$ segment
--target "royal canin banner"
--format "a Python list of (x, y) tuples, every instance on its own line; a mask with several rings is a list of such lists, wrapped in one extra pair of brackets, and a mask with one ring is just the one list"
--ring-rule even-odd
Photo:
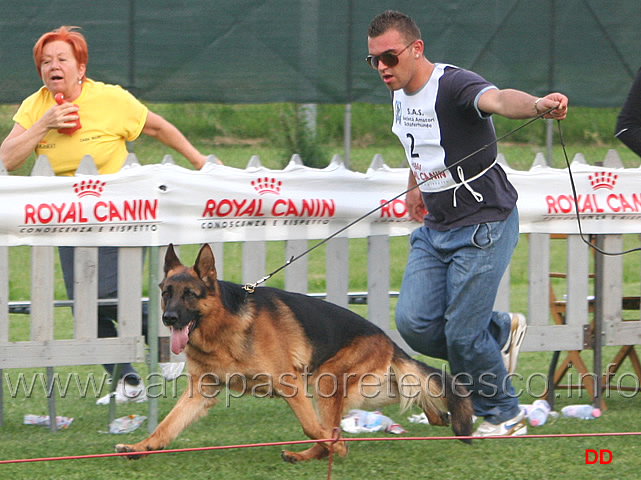
[(529, 171), (519, 171), (504, 167), (510, 180), (516, 188), (519, 194), (518, 205), (520, 220), (520, 232), (525, 233), (552, 233), (579, 234), (579, 223), (577, 219), (577, 210), (582, 231), (586, 233), (601, 234), (641, 233), (641, 168), (628, 169), (593, 166), (578, 162), (574, 162), (569, 166), (576, 189), (576, 199), (572, 190), (571, 179), (567, 169), (556, 169), (534, 165)]
[[(366, 174), (349, 171), (341, 163), (333, 163), (325, 169), (314, 169), (293, 163), (283, 170), (271, 170), (261, 167), (241, 169), (209, 164), (198, 172), (171, 164), (138, 165), (126, 167), (114, 175), (78, 175), (74, 177), (38, 177), (0, 176), (1, 205), (0, 210), (0, 245), (143, 246), (213, 242), (248, 241), (325, 238), (404, 191), (406, 187), (408, 170), (384, 167)], [(404, 197), (376, 211), (341, 234), (346, 237), (364, 237), (372, 235), (405, 235), (417, 224), (407, 218)]]
[[(322, 239), (334, 234), (362, 216), (368, 215), (339, 235), (354, 238), (375, 235), (406, 235), (419, 224), (408, 220), (403, 194), (385, 206), (377, 208), (406, 191), (408, 172), (407, 168), (390, 168), (386, 166), (363, 173), (348, 171), (341, 163), (333, 163), (325, 169), (314, 169), (291, 163), (285, 170), (271, 170), (260, 167), (241, 169), (208, 164), (199, 172), (170, 164), (125, 167), (120, 173), (108, 175), (78, 175), (74, 177), (18, 176), (0, 176), (0, 245), (68, 246), (142, 246), (212, 242), (306, 239)], [(528, 171), (519, 171), (504, 167), (519, 193), (518, 205), (522, 233), (578, 233), (575, 205), (578, 205), (583, 232), (588, 233), (641, 233), (641, 169), (613, 169), (572, 163), (572, 171), (577, 190), (578, 203), (574, 200), (567, 170), (535, 167)]]

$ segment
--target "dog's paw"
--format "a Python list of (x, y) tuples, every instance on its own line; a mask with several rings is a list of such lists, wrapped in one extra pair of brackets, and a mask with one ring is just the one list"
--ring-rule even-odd
[[(312, 447), (301, 452), (294, 452), (286, 450), (282, 450), (281, 454), (281, 458), (286, 462), (294, 464), (311, 460), (320, 460), (328, 457), (330, 453), (327, 446), (324, 446), (319, 443)], [(347, 456), (348, 450), (345, 441), (334, 443), (332, 447), (336, 453), (341, 457)]]
[[(128, 454), (134, 452), (138, 452), (142, 450), (136, 449), (133, 445), (118, 444), (115, 447), (115, 451), (118, 453), (126, 453)], [(126, 458), (130, 460), (137, 460), (143, 457), (145, 455), (126, 455)]]
[(299, 455), (293, 452), (285, 450), (281, 450), (281, 458), (286, 462), (294, 464), (301, 460)]

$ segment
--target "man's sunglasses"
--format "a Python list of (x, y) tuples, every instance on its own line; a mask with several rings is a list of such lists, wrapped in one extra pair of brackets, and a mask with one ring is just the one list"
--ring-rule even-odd
[(366, 58), (367, 63), (374, 69), (377, 70), (378, 68), (379, 62), (381, 62), (388, 67), (393, 67), (397, 65), (399, 61), (398, 57), (406, 50), (415, 43), (415, 39), (397, 54), (391, 53), (385, 53), (376, 56), (372, 55), (368, 55)]

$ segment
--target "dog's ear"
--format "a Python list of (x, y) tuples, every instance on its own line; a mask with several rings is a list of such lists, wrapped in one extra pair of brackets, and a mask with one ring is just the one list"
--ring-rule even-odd
[(171, 270), (176, 267), (183, 265), (178, 258), (174, 250), (173, 244), (169, 244), (165, 257), (164, 271), (165, 275)]
[(217, 278), (217, 274), (215, 266), (215, 261), (213, 253), (209, 244), (205, 243), (200, 250), (193, 268), (201, 280), (211, 289), (215, 289), (215, 285)]

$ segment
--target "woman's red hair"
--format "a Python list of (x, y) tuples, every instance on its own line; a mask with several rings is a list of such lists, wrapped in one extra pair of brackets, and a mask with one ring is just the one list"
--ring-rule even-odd
[[(88, 59), (88, 46), (85, 38), (81, 33), (73, 30), (80, 28), (73, 26), (62, 26), (52, 31), (43, 34), (34, 45), (33, 50), (33, 56), (36, 68), (40, 77), (42, 78), (40, 66), (42, 59), (44, 46), (49, 43), (55, 41), (63, 41), (68, 43), (71, 47), (75, 58), (78, 64), (82, 64), (87, 65)], [(86, 79), (86, 74), (82, 79)]]

